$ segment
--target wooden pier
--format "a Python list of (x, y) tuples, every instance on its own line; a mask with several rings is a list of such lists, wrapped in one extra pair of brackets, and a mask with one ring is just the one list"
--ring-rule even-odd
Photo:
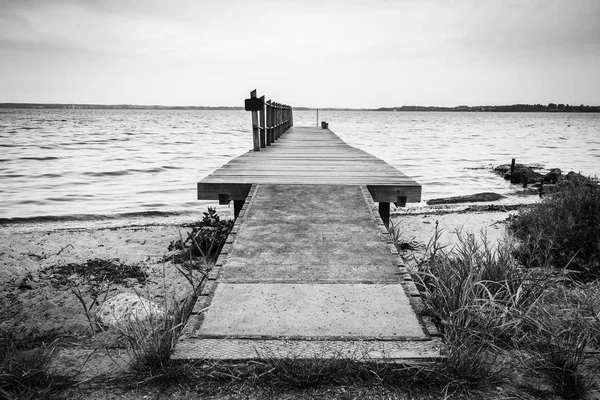
[[(440, 358), (441, 344), (432, 325), (420, 315), (422, 304), (416, 287), (400, 261), (387, 229), (390, 203), (420, 202), (421, 188), (419, 184), (383, 161), (344, 142), (330, 130), (313, 127), (293, 127), (291, 121), (282, 122), (267, 115), (255, 129), (254, 149), (221, 167), (198, 183), (198, 199), (217, 199), (222, 203), (234, 202), (236, 222), (218, 261), (211, 271), (207, 285), (196, 306), (172, 357), (179, 359), (248, 359), (260, 357), (337, 357), (341, 355), (362, 359), (422, 360)], [(272, 136), (266, 122), (288, 126)], [(265, 110), (264, 99), (257, 108)]]
[(347, 144), (330, 130), (313, 127), (292, 127), (276, 142), (260, 151), (250, 151), (224, 165), (198, 183), (198, 199), (219, 200), (222, 205), (234, 201), (236, 216), (244, 202), (252, 184), (353, 185), (366, 185), (374, 201), (378, 202), (382, 219), (388, 223), (390, 202), (402, 206), (409, 202), (419, 202), (421, 198), (421, 186), (416, 182), (380, 159), (372, 155)]

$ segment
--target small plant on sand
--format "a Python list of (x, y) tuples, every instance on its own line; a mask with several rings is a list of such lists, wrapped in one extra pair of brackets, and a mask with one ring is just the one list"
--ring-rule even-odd
[(600, 186), (595, 179), (578, 179), (580, 180), (564, 181), (557, 185), (556, 190), (541, 202), (519, 212), (518, 216), (511, 221), (509, 227), (516, 237), (523, 241), (521, 247), (517, 250), (516, 255), (523, 264), (529, 266), (563, 268), (576, 271), (576, 278), (583, 280), (593, 280), (600, 277)]
[(176, 250), (182, 250), (184, 259), (188, 256), (201, 257), (205, 259), (207, 263), (215, 262), (234, 224), (234, 220), (221, 220), (221, 219), (214, 208), (209, 207), (202, 220), (192, 225), (192, 231), (188, 233), (188, 237), (184, 240), (183, 238), (172, 242), (169, 246), (169, 251)]
[(404, 261), (407, 262), (415, 262), (415, 257), (413, 253), (418, 250), (422, 250), (425, 246), (421, 243), (417, 242), (414, 237), (408, 240), (403, 237), (402, 231), (400, 225), (390, 220), (389, 225), (388, 232), (391, 242), (395, 247)]

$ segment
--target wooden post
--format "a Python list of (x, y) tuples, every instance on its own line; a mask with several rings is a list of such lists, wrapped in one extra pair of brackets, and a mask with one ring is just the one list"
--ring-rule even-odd
[(280, 103), (276, 103), (275, 114), (275, 121), (276, 119), (275, 128), (275, 139), (278, 140), (280, 136), (280, 120), (281, 122), (280, 115)]
[(237, 219), (242, 208), (245, 202), (245, 200), (234, 200), (234, 219)]
[(271, 128), (272, 122), (271, 101), (272, 100), (266, 101), (266, 145), (269, 146), (272, 144), (272, 130)]
[(273, 129), (273, 142), (274, 144), (277, 139), (277, 102), (273, 102), (273, 116), (271, 120)]
[(510, 183), (514, 183), (514, 177), (513, 179), (515, 167), (515, 161), (517, 161), (513, 158), (511, 162), (510, 177)]
[(379, 213), (382, 220), (384, 224), (388, 229), (389, 227), (390, 204), (389, 202), (379, 202)]
[(395, 204), (398, 207), (406, 207), (407, 199), (407, 197), (405, 196), (398, 196), (396, 201)]
[[(266, 145), (266, 141), (265, 120), (265, 113), (264, 106), (263, 106), (261, 110), (259, 111), (260, 119), (260, 147), (265, 149)], [(264, 105), (264, 103), (264, 99), (265, 95), (261, 96), (261, 99)]]
[(316, 112), (316, 125), (318, 128), (319, 124), (318, 109), (317, 107)]
[[(258, 112), (256, 111), (252, 111), (252, 118), (253, 140), (253, 150), (256, 151), (260, 151), (260, 141), (258, 123)], [(256, 93), (256, 90), (253, 90), (250, 95), (251, 98), (255, 98), (257, 97)]]
[(293, 110), (291, 106), (290, 107), (290, 127), (293, 127)]

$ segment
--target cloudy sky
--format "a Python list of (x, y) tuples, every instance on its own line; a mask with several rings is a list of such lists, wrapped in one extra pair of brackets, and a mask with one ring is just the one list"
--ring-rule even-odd
[(412, 105), (468, 105), (534, 103), (600, 104), (600, 0), (456, 0), (273, 0), (0, 0), (0, 102), (32, 102), (191, 105), (241, 105), (252, 89), (284, 103), (298, 106), (333, 107), (370, 107)]

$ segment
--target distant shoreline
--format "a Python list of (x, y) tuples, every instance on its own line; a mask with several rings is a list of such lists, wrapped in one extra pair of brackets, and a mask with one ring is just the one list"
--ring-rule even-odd
[[(334, 108), (330, 107), (318, 109), (324, 111), (360, 111), (427, 112), (556, 112), (579, 113), (600, 113), (600, 106), (557, 104), (551, 103), (547, 105), (535, 104), (536, 105), (525, 104), (504, 105), (492, 106), (461, 106), (451, 107), (429, 106), (408, 106), (372, 108)], [(232, 106), (174, 106), (152, 105), (140, 105), (122, 104), (118, 105), (96, 104), (74, 104), (52, 103), (0, 103), (0, 109), (88, 109), (145, 110), (214, 110), (237, 111), (244, 110), (244, 107)], [(296, 111), (318, 110), (312, 107), (293, 107)]]

